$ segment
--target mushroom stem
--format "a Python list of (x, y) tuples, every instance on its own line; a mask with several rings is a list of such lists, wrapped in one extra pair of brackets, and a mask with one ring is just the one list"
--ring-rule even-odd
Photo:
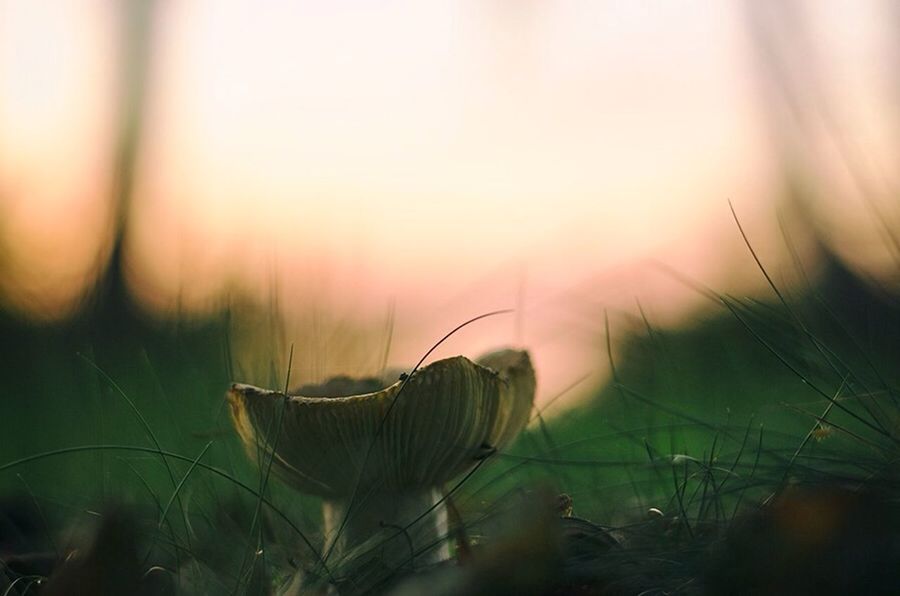
[(447, 514), (440, 492), (433, 488), (407, 490), (402, 492), (382, 491), (368, 493), (363, 489), (351, 503), (351, 498), (326, 499), (323, 504), (324, 529), (328, 544), (326, 550), (333, 549), (336, 560), (360, 558), (364, 560), (374, 559), (391, 568), (409, 567), (449, 559), (449, 549), (446, 541), (447, 531)]

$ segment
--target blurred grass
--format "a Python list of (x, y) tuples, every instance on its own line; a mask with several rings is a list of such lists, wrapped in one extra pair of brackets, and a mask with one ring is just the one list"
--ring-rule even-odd
[[(545, 423), (535, 422), (513, 451), (488, 472), (502, 477), (480, 492), (486, 503), (509, 493), (526, 478), (567, 491), (574, 497), (576, 513), (594, 520), (617, 521), (642, 516), (650, 506), (671, 511), (673, 494), (672, 457), (685, 456), (689, 474), (717, 465), (745, 475), (755, 466), (761, 488), (757, 497), (764, 498), (792, 472), (802, 476), (803, 469), (791, 470), (789, 464), (802, 443), (804, 456), (830, 458), (853, 467), (855, 457), (870, 458), (872, 449), (837, 429), (842, 428), (890, 445), (900, 432), (897, 416), (898, 358), (900, 354), (900, 306), (897, 299), (851, 274), (837, 259), (828, 258), (818, 281), (786, 298), (787, 304), (723, 297), (724, 304), (691, 327), (677, 330), (656, 329), (647, 320), (642, 333), (632, 336), (613, 368), (612, 381), (600, 389), (594, 399)], [(815, 417), (827, 411), (829, 420), (818, 426)], [(880, 425), (893, 425), (887, 434), (874, 432)], [(504, 466), (510, 471), (508, 477), (493, 471)], [(838, 396), (837, 407), (828, 405), (831, 396)], [(804, 438), (816, 427), (815, 438)]]
[[(762, 502), (787, 481), (860, 480), (860, 475), (884, 462), (859, 436), (887, 446), (898, 436), (897, 397), (900, 313), (896, 299), (855, 277), (835, 259), (830, 259), (817, 283), (785, 298), (786, 304), (722, 297), (721, 306), (691, 327), (677, 330), (658, 329), (649, 321), (633, 335), (615, 363), (612, 379), (589, 403), (547, 421), (538, 415), (517, 443), (469, 478), (452, 497), (476, 542), (491, 531), (491, 520), (541, 486), (572, 495), (576, 515), (608, 526), (627, 527), (644, 519), (650, 506), (680, 520), (691, 535), (706, 523), (725, 523), (744, 505)], [(262, 483), (233, 434), (223, 395), (233, 376), (229, 333), (236, 310), (204, 321), (150, 321), (130, 300), (119, 278), (113, 273), (78, 318), (52, 326), (36, 326), (0, 312), (0, 364), (5, 392), (0, 408), (0, 498), (24, 497), (35, 503), (51, 528), (66, 527), (114, 504), (138, 511), (142, 536), (149, 537), (156, 555), (178, 567), (193, 559), (215, 577), (216, 592), (267, 581), (258, 574), (314, 564), (315, 556), (306, 543), (322, 544), (317, 500), (299, 496), (272, 482), (263, 489), (282, 519), (267, 506), (258, 522), (252, 514)], [(10, 461), (84, 445), (85, 451), (53, 455), (3, 470)], [(889, 406), (884, 417), (871, 409), (876, 402)], [(825, 412), (829, 419), (818, 427), (814, 416)], [(883, 436), (872, 419), (890, 427)], [(156, 449), (180, 455), (162, 459)], [(253, 552), (266, 552), (263, 566)], [(827, 395), (841, 398), (830, 406)]]
[[(725, 523), (743, 506), (756, 506), (790, 483), (874, 484), (897, 461), (900, 313), (897, 298), (848, 272), (837, 259), (829, 258), (818, 280), (786, 297), (786, 303), (719, 296), (716, 309), (687, 329), (657, 329), (651, 320), (632, 336), (618, 361), (598, 364), (614, 368), (613, 378), (589, 403), (549, 420), (537, 418), (513, 448), (477, 470), (454, 497), (475, 542), (490, 534), (492, 519), (539, 486), (572, 495), (575, 514), (639, 537), (630, 554), (602, 563), (629, 569), (628, 594), (650, 587), (685, 592), (702, 571), (696, 563), (707, 543), (678, 541), (678, 534), (701, 535), (709, 525)], [(178, 570), (189, 593), (231, 593), (237, 585), (262, 593), (272, 572), (311, 564), (303, 536), (319, 545), (319, 504), (272, 483), (263, 490), (297, 529), (286, 528), (269, 506), (257, 524), (253, 517), (261, 482), (233, 433), (222, 396), (233, 375), (229, 333), (235, 317), (265, 320), (267, 314), (232, 311), (207, 320), (151, 320), (132, 303), (120, 277), (122, 239), (128, 218), (134, 155), (138, 146), (153, 2), (128, 8), (120, 15), (128, 44), (122, 64), (124, 89), (117, 148), (114, 252), (108, 274), (78, 317), (56, 325), (36, 326), (0, 309), (0, 517), (11, 517), (23, 506), (39, 508), (42, 524), (29, 548), (59, 550), (58, 537), (115, 505), (135, 510), (141, 536), (152, 544), (146, 558)], [(774, 64), (779, 52), (769, 52), (767, 72), (780, 93), (800, 97), (792, 84), (811, 72), (809, 60), (796, 61), (804, 72), (792, 74)], [(269, 380), (280, 383), (285, 354), (270, 354)], [(640, 530), (664, 522), (664, 531), (651, 530), (651, 544), (641, 551)], [(756, 32), (760, 49), (777, 40), (764, 27)], [(777, 22), (795, 31), (801, 20), (778, 13)], [(773, 546), (745, 541), (752, 555)], [(9, 463), (44, 453), (49, 456), (12, 467)], [(647, 521), (649, 507), (658, 508), (664, 517)], [(55, 451), (80, 447), (85, 450), (54, 455)], [(180, 455), (163, 459), (157, 449)]]

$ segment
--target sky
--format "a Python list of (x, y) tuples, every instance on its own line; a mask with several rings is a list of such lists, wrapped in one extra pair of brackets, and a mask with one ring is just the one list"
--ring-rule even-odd
[[(315, 311), (323, 320), (375, 327), (394, 312), (392, 359), (409, 362), (457, 323), (494, 309), (517, 309), (465, 330), (445, 350), (468, 353), (509, 342), (529, 346), (545, 375), (544, 396), (597, 369), (605, 315), (612, 313), (615, 328), (641, 305), (659, 325), (675, 324), (701, 311), (704, 300), (664, 271), (669, 268), (718, 290), (754, 293), (765, 291), (731, 216), (729, 200), (767, 264), (790, 279), (778, 217), (815, 217), (844, 259), (882, 275), (895, 270), (879, 220), (896, 217), (897, 80), (889, 75), (897, 57), (895, 24), (900, 17), (887, 3), (520, 1), (267, 2), (198, 0), (157, 2), (147, 24), (151, 37), (126, 249), (127, 277), (135, 294), (155, 316), (214, 310), (237, 294), (264, 303), (273, 296), (300, 321)], [(117, 186), (116, 166), (127, 67), (126, 4), (103, 0), (0, 0), (0, 261), (11, 273), (0, 284), (6, 303), (39, 320), (71, 315), (108, 255)], [(813, 197), (810, 210), (798, 212), (785, 205), (786, 178)], [(364, 356), (332, 357), (327, 371), (340, 372)], [(807, 239), (800, 228), (792, 232), (802, 250)]]

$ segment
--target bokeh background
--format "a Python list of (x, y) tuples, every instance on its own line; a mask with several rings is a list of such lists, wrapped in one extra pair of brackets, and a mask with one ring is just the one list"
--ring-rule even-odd
[(789, 284), (794, 282), (788, 244), (812, 268), (822, 244), (855, 270), (882, 281), (896, 281), (896, 245), (888, 237), (898, 220), (896, 160), (898, 147), (897, 8), (890, 2), (690, 2), (686, 3), (528, 2), (349, 3), (338, 6), (292, 2), (4, 1), (0, 10), (0, 192), (2, 297), (6, 310), (41, 325), (76, 317), (110, 267), (119, 269), (129, 296), (148, 318), (205, 317), (238, 301), (277, 307), (303, 323), (289, 339), (307, 346), (295, 372), (306, 377), (375, 366), (380, 358), (334, 350), (312, 371), (308, 350), (326, 351), (329, 333), (306, 345), (313, 318), (326, 330), (337, 324), (369, 331), (392, 321), (391, 361), (408, 363), (457, 323), (483, 312), (512, 307), (517, 313), (471, 327), (447, 346), (450, 352), (469, 352), (509, 342), (529, 346), (540, 364), (544, 397), (597, 367), (596, 338), (603, 312), (635, 314), (637, 301), (656, 325), (678, 325), (705, 307), (705, 300), (666, 268), (720, 291), (757, 295), (767, 290), (729, 214), (729, 199), (766, 266)]
[[(615, 416), (598, 405), (621, 397), (609, 379), (626, 379), (641, 392), (717, 420), (752, 414), (762, 405), (811, 399), (805, 387), (715, 298), (726, 294), (766, 312), (779, 302), (746, 244), (792, 304), (830, 304), (826, 318), (853, 332), (838, 338), (868, 370), (895, 370), (900, 244), (897, 153), (900, 146), (900, 9), (891, 1), (615, 2), (611, 1), (299, 2), (103, 0), (0, 0), (0, 457), (4, 463), (79, 444), (155, 444), (241, 473), (245, 458), (233, 437), (222, 395), (231, 379), (279, 387), (286, 382), (291, 345), (290, 385), (411, 365), (448, 331), (478, 314), (513, 309), (466, 326), (436, 349), (433, 358), (512, 344), (531, 349), (539, 376), (538, 408), (574, 442), (597, 434)], [(85, 511), (92, 498), (142, 494), (172, 477), (152, 456), (89, 450), (79, 456), (51, 457), (3, 472), (3, 486), (29, 492), (62, 512)], [(753, 313), (776, 346), (798, 344), (789, 316)], [(597, 487), (597, 476), (566, 471), (560, 481)], [(608, 443), (582, 441), (577, 449), (608, 454)], [(806, 433), (809, 420), (780, 416), (785, 424)], [(828, 390), (844, 388), (848, 378), (830, 373)], [(681, 434), (668, 445), (709, 445)], [(542, 426), (528, 437), (550, 437)]]

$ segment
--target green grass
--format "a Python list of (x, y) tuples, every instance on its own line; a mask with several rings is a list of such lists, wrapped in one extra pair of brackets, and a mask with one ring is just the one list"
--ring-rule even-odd
[[(751, 519), (789, 486), (852, 488), (897, 504), (897, 469), (900, 312), (896, 299), (878, 293), (832, 261), (823, 278), (810, 288), (763, 302), (724, 296), (707, 318), (684, 330), (663, 330), (644, 320), (616, 362), (608, 362), (613, 378), (590, 403), (550, 420), (537, 417), (509, 452), (497, 454), (458, 485), (451, 498), (466, 523), (465, 538), (482, 544), (480, 561), (500, 560), (515, 535), (501, 519), (539, 499), (543, 489), (571, 494), (576, 515), (613, 529), (627, 547), (608, 554), (596, 549), (549, 567), (557, 578), (620, 594), (645, 590), (696, 593), (716, 581), (714, 560), (726, 560), (735, 520)], [(63, 549), (70, 535), (112, 507), (125, 508), (134, 520), (143, 565), (160, 564), (191, 593), (259, 593), (297, 567), (316, 571), (324, 581), (332, 571), (316, 564), (322, 542), (318, 502), (289, 491), (250, 464), (231, 429), (223, 394), (233, 376), (229, 332), (235, 312), (207, 322), (150, 322), (136, 311), (114, 279), (77, 320), (50, 327), (35, 327), (8, 315), (0, 316), (0, 365), (6, 395), (0, 404), (0, 490), (11, 512), (15, 507), (38, 511), (42, 528), (16, 548)], [(487, 562), (469, 570), (486, 586), (493, 585)], [(32, 593), (21, 580), (9, 593)], [(647, 517), (649, 508), (659, 509), (663, 516)], [(281, 375), (272, 364), (270, 377)]]

